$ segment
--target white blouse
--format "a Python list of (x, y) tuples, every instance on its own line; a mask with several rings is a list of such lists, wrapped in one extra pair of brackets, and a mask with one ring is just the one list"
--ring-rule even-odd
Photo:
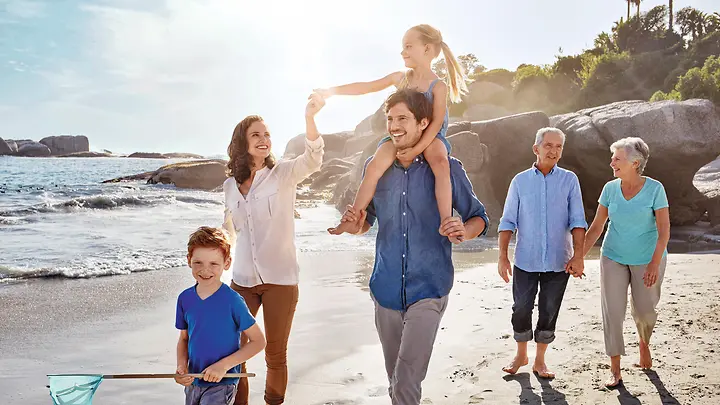
[(232, 269), (232, 279), (235, 284), (245, 287), (251, 287), (262, 284), (297, 285), (299, 280), (299, 267), (296, 256), (294, 217), (297, 184), (320, 169), (324, 152), (324, 140), (320, 137), (313, 142), (306, 139), (304, 154), (290, 160), (279, 160), (272, 169), (264, 168), (256, 172), (247, 196), (242, 195), (234, 178), (228, 178), (223, 185), (225, 200), (225, 218), (223, 226), (230, 235), (235, 247)]

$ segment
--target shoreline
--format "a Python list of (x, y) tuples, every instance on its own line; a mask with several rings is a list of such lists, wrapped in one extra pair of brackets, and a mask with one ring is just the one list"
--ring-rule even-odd
[[(668, 404), (675, 403), (714, 404), (720, 401), (720, 387), (711, 381), (720, 381), (720, 355), (712, 342), (720, 327), (720, 254), (670, 254), (659, 310), (659, 320), (653, 343), (656, 370), (647, 374), (631, 368), (638, 348), (629, 314), (624, 326), (628, 356), (623, 359), (625, 391), (606, 391), (598, 388), (607, 370), (602, 340), (602, 328), (599, 304), (599, 265), (596, 259), (586, 261), (586, 279), (571, 279), (558, 322), (557, 339), (547, 354), (548, 363), (559, 376), (551, 382), (538, 381), (526, 365), (515, 377), (505, 377), (500, 368), (515, 354), (510, 319), (512, 300), (511, 285), (500, 281), (496, 271), (496, 251), (454, 253), (456, 272), (448, 309), (442, 322), (423, 389), (424, 404), (585, 404), (625, 403), (632, 404)], [(178, 335), (173, 325), (176, 294), (192, 284), (188, 268), (176, 268), (116, 277), (73, 280), (35, 280), (0, 287), (6, 321), (0, 337), (0, 375), (13, 377), (0, 377), (0, 403), (47, 404), (46, 374), (66, 372), (171, 372), (174, 368), (174, 345)], [(300, 298), (290, 341), (288, 403), (303, 405), (338, 404), (388, 404), (387, 385), (381, 350), (374, 326), (372, 305), (366, 282), (372, 269), (373, 255), (367, 252), (298, 253), (301, 266)], [(106, 381), (97, 389), (97, 404), (176, 403), (182, 400), (182, 389), (172, 381)], [(264, 381), (264, 360), (262, 354), (248, 361), (249, 370), (258, 374), (251, 381), (251, 405), (261, 404)]]

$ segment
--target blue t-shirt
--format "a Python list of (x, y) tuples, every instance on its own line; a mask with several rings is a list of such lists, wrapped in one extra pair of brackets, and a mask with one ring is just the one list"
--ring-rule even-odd
[[(220, 288), (210, 296), (203, 300), (198, 296), (195, 285), (183, 291), (178, 297), (175, 327), (180, 330), (188, 330), (189, 373), (202, 373), (207, 367), (239, 350), (240, 346), (240, 334), (255, 324), (255, 320), (251, 314), (243, 298), (226, 284), (222, 284)], [(211, 386), (225, 384), (234, 384), (238, 383), (238, 378), (224, 378), (218, 383), (212, 383), (196, 378), (193, 384), (201, 386)], [(239, 373), (241, 367), (237, 366), (227, 371), (229, 373)]]
[[(646, 181), (641, 190), (631, 200), (626, 200), (621, 191), (621, 179), (616, 179), (605, 184), (598, 202), (608, 209), (609, 224), (601, 249), (603, 255), (618, 263), (626, 265), (645, 265), (651, 261), (658, 239), (655, 211), (669, 206), (666, 194), (661, 182), (645, 176)], [(668, 254), (666, 249), (664, 255)]]

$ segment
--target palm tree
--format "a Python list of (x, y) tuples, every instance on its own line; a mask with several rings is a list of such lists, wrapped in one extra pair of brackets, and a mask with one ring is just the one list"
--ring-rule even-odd
[(625, 0), (627, 4), (627, 19), (625, 20), (629, 21), (630, 19), (631, 2), (632, 3), (634, 3), (634, 0)]
[(671, 31), (673, 31), (673, 0), (669, 0), (669, 26), (668, 30)]
[(640, 17), (640, 4), (642, 0), (632, 0), (635, 5), (636, 5), (637, 9), (637, 14), (638, 20)]

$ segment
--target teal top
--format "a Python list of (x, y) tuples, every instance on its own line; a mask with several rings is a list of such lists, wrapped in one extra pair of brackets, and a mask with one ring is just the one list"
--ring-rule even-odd
[[(621, 179), (616, 179), (605, 184), (598, 202), (608, 209), (609, 221), (608, 229), (605, 235), (601, 250), (602, 254), (615, 262), (626, 265), (645, 265), (651, 261), (658, 239), (658, 233), (655, 216), (655, 211), (669, 206), (663, 183), (645, 176), (646, 180), (641, 190), (630, 200), (626, 200), (621, 191)], [(663, 256), (668, 253), (665, 249)]]

